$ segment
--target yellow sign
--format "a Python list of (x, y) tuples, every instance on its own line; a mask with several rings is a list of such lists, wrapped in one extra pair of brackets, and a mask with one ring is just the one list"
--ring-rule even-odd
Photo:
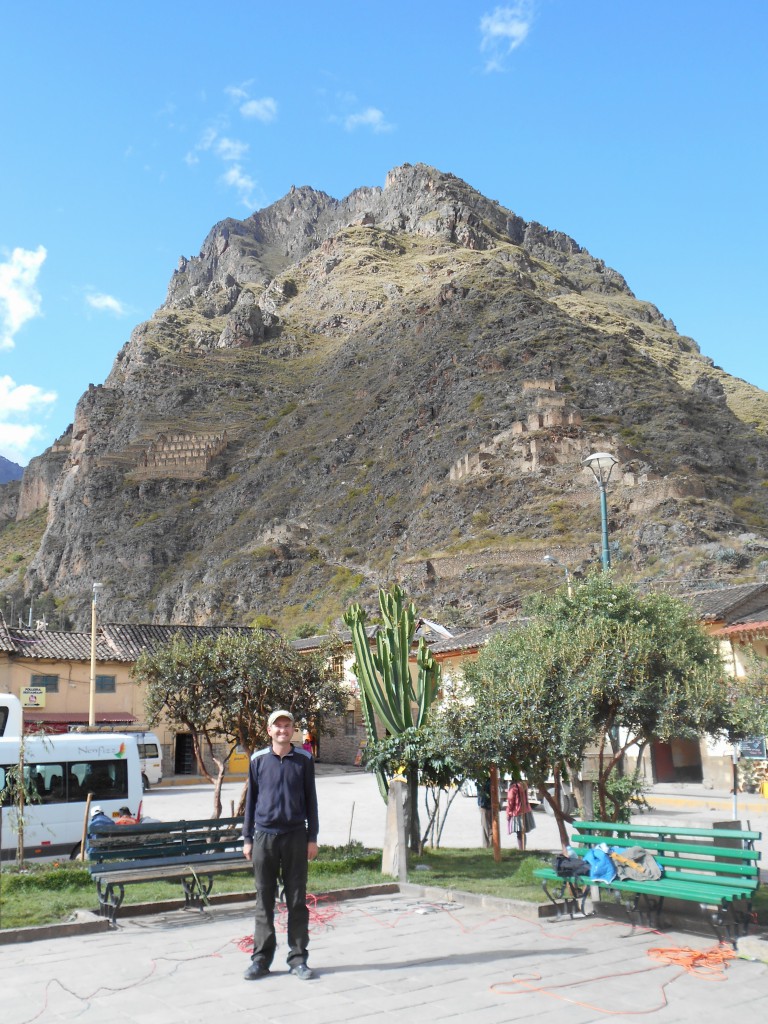
[(30, 686), (21, 688), (21, 699), (22, 707), (27, 708), (45, 708), (47, 690), (43, 687), (37, 687)]

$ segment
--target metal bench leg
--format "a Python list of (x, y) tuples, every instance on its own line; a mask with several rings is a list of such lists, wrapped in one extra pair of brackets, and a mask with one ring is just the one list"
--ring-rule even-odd
[(752, 910), (751, 901), (742, 901), (742, 905), (738, 906), (732, 902), (713, 910), (705, 906), (701, 908), (709, 918), (719, 942), (728, 941), (734, 950), (737, 950), (739, 937), (746, 936), (749, 930), (749, 925), (754, 922), (755, 916)]
[(554, 891), (550, 892), (547, 879), (543, 879), (541, 885), (547, 897), (557, 910), (557, 919), (562, 919), (567, 914), (572, 920), (575, 912), (586, 917), (586, 900), (590, 892), (590, 886), (580, 886), (574, 881), (563, 879), (561, 883)]
[(97, 883), (97, 892), (99, 903), (99, 912), (100, 916), (106, 917), (113, 928), (116, 924), (115, 918), (117, 911), (123, 903), (125, 891), (123, 885), (109, 882), (104, 884), (102, 880), (98, 878)]
[(213, 886), (213, 875), (201, 877), (193, 874), (182, 878), (181, 882), (185, 897), (185, 909), (192, 907), (196, 907), (202, 911)]

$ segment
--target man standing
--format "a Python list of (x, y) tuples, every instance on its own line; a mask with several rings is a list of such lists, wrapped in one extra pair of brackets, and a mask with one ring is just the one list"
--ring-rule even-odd
[(256, 893), (255, 927), (252, 961), (244, 976), (249, 981), (268, 975), (276, 947), (274, 910), (279, 875), (283, 883), (288, 916), (288, 963), (291, 973), (303, 981), (314, 976), (307, 963), (309, 913), (306, 902), (308, 862), (317, 856), (318, 810), (313, 759), (309, 753), (291, 743), (294, 727), (294, 717), (290, 711), (280, 709), (272, 712), (267, 720), (271, 745), (253, 754), (250, 761), (243, 829), (243, 853), (253, 864)]

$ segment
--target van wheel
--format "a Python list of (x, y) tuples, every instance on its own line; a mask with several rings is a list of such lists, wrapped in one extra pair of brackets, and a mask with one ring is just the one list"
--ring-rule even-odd
[(144, 793), (150, 790), (150, 784), (148, 778), (145, 774), (142, 774), (142, 786)]
[(81, 856), (81, 843), (77, 843), (73, 848), (70, 854), (70, 861), (76, 861), (80, 860)]

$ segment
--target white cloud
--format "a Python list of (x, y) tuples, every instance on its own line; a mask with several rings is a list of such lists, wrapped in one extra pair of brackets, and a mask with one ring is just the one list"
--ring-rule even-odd
[(360, 127), (368, 127), (375, 133), (381, 133), (391, 131), (394, 126), (386, 121), (382, 111), (374, 107), (370, 107), (362, 112), (356, 114), (348, 115), (344, 120), (344, 127), (349, 131), (353, 131)]
[(18, 385), (8, 376), (1, 376), (0, 381), (0, 452), (13, 461), (25, 464), (30, 456), (34, 442), (43, 435), (43, 428), (41, 424), (23, 422), (31, 416), (38, 416), (45, 413), (57, 399), (57, 393), (50, 391), (46, 392), (34, 385)]
[(252, 209), (255, 203), (253, 196), (257, 186), (255, 180), (245, 173), (239, 164), (233, 164), (222, 177), (222, 181), (227, 185), (234, 188), (238, 191), (241, 203)]
[(496, 7), (492, 13), (483, 15), (480, 22), (481, 42), (480, 50), (488, 55), (485, 67), (487, 71), (502, 71), (505, 58), (523, 43), (527, 37), (533, 20), (533, 3), (529, 0), (519, 0), (511, 6)]
[(248, 90), (254, 80), (251, 79), (238, 86), (229, 86), (224, 89), (225, 93), (231, 97), (235, 102), (239, 102), (248, 98)]
[(237, 161), (242, 159), (249, 149), (249, 144), (240, 140), (223, 137), (216, 142), (215, 151), (223, 160), (233, 160)]
[(126, 309), (123, 303), (116, 298), (110, 295), (102, 293), (90, 293), (86, 295), (86, 302), (92, 308), (99, 311), (106, 311), (111, 312), (118, 316), (122, 316), (126, 314)]
[(10, 376), (0, 376), (0, 421), (4, 421), (10, 413), (28, 413), (40, 407), (45, 406), (55, 401), (57, 397), (56, 392), (46, 392), (34, 385), (17, 385)]
[(277, 115), (277, 104), (274, 98), (270, 97), (265, 97), (260, 99), (249, 99), (242, 103), (239, 109), (242, 116), (251, 119), (256, 119), (266, 124), (274, 121)]
[(14, 249), (6, 262), (0, 263), (0, 349), (9, 349), (15, 346), (15, 336), (25, 322), (41, 314), (41, 297), (35, 286), (40, 269), (47, 256), (47, 251), (42, 245), (35, 250)]

